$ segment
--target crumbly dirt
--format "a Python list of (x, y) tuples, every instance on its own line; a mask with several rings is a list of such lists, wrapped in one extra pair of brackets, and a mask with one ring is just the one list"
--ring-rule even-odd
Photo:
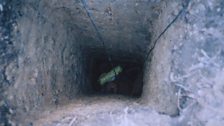
[(138, 99), (131, 99), (127, 97), (121, 96), (117, 96), (101, 96), (89, 97), (83, 98), (75, 102), (68, 105), (62, 106), (58, 106), (57, 110), (44, 112), (36, 121), (32, 122), (34, 125), (55, 126), (106, 126), (104, 125), (113, 126), (133, 126), (138, 125), (147, 126), (148, 124), (161, 125), (170, 125), (171, 119), (169, 116), (161, 115), (149, 108), (144, 105), (140, 104)]

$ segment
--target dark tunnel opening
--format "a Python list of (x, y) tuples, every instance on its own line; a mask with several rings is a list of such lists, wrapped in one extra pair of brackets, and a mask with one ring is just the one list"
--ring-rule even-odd
[[(90, 82), (92, 89), (92, 90), (95, 94), (104, 95), (115, 94), (122, 95), (139, 98), (142, 94), (143, 82), (143, 64), (140, 60), (136, 60), (135, 61), (134, 56), (133, 59), (129, 58), (115, 58), (110, 62), (107, 56), (105, 55), (100, 55), (102, 56), (92, 57), (89, 63), (90, 73)], [(107, 73), (110, 73), (114, 75), (112, 79), (104, 84), (101, 84), (99, 80), (109, 74)], [(122, 69), (120, 73), (115, 74), (114, 70), (118, 67)]]

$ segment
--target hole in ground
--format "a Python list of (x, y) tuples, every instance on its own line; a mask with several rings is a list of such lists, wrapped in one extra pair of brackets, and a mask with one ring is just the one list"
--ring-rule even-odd
[[(105, 95), (112, 94), (116, 94), (134, 97), (140, 97), (142, 93), (143, 81), (143, 66), (142, 62), (136, 62), (136, 60), (128, 58), (114, 58), (111, 63), (110, 61), (109, 63), (108, 57), (104, 55), (101, 55), (96, 57), (92, 57), (90, 63), (89, 61), (90, 69), (90, 82), (92, 89), (95, 94)], [(112, 69), (118, 66), (119, 66), (122, 68), (122, 72), (117, 75), (116, 76), (113, 81), (108, 82), (103, 85), (99, 83), (99, 78), (103, 76), (102, 75), (111, 71), (114, 72)]]

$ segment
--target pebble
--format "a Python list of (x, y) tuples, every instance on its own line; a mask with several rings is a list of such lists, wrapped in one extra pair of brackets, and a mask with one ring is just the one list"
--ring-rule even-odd
[(0, 4), (0, 11), (3, 11), (3, 6), (4, 5)]
[(221, 8), (217, 8), (217, 12), (220, 12), (221, 10)]

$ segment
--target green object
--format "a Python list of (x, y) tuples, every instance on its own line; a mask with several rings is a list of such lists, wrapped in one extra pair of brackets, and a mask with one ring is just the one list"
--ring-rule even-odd
[(122, 67), (120, 66), (116, 66), (118, 67), (113, 68), (110, 72), (101, 74), (98, 81), (99, 81), (100, 85), (104, 85), (108, 82), (109, 82), (113, 81), (118, 74), (122, 72)]

